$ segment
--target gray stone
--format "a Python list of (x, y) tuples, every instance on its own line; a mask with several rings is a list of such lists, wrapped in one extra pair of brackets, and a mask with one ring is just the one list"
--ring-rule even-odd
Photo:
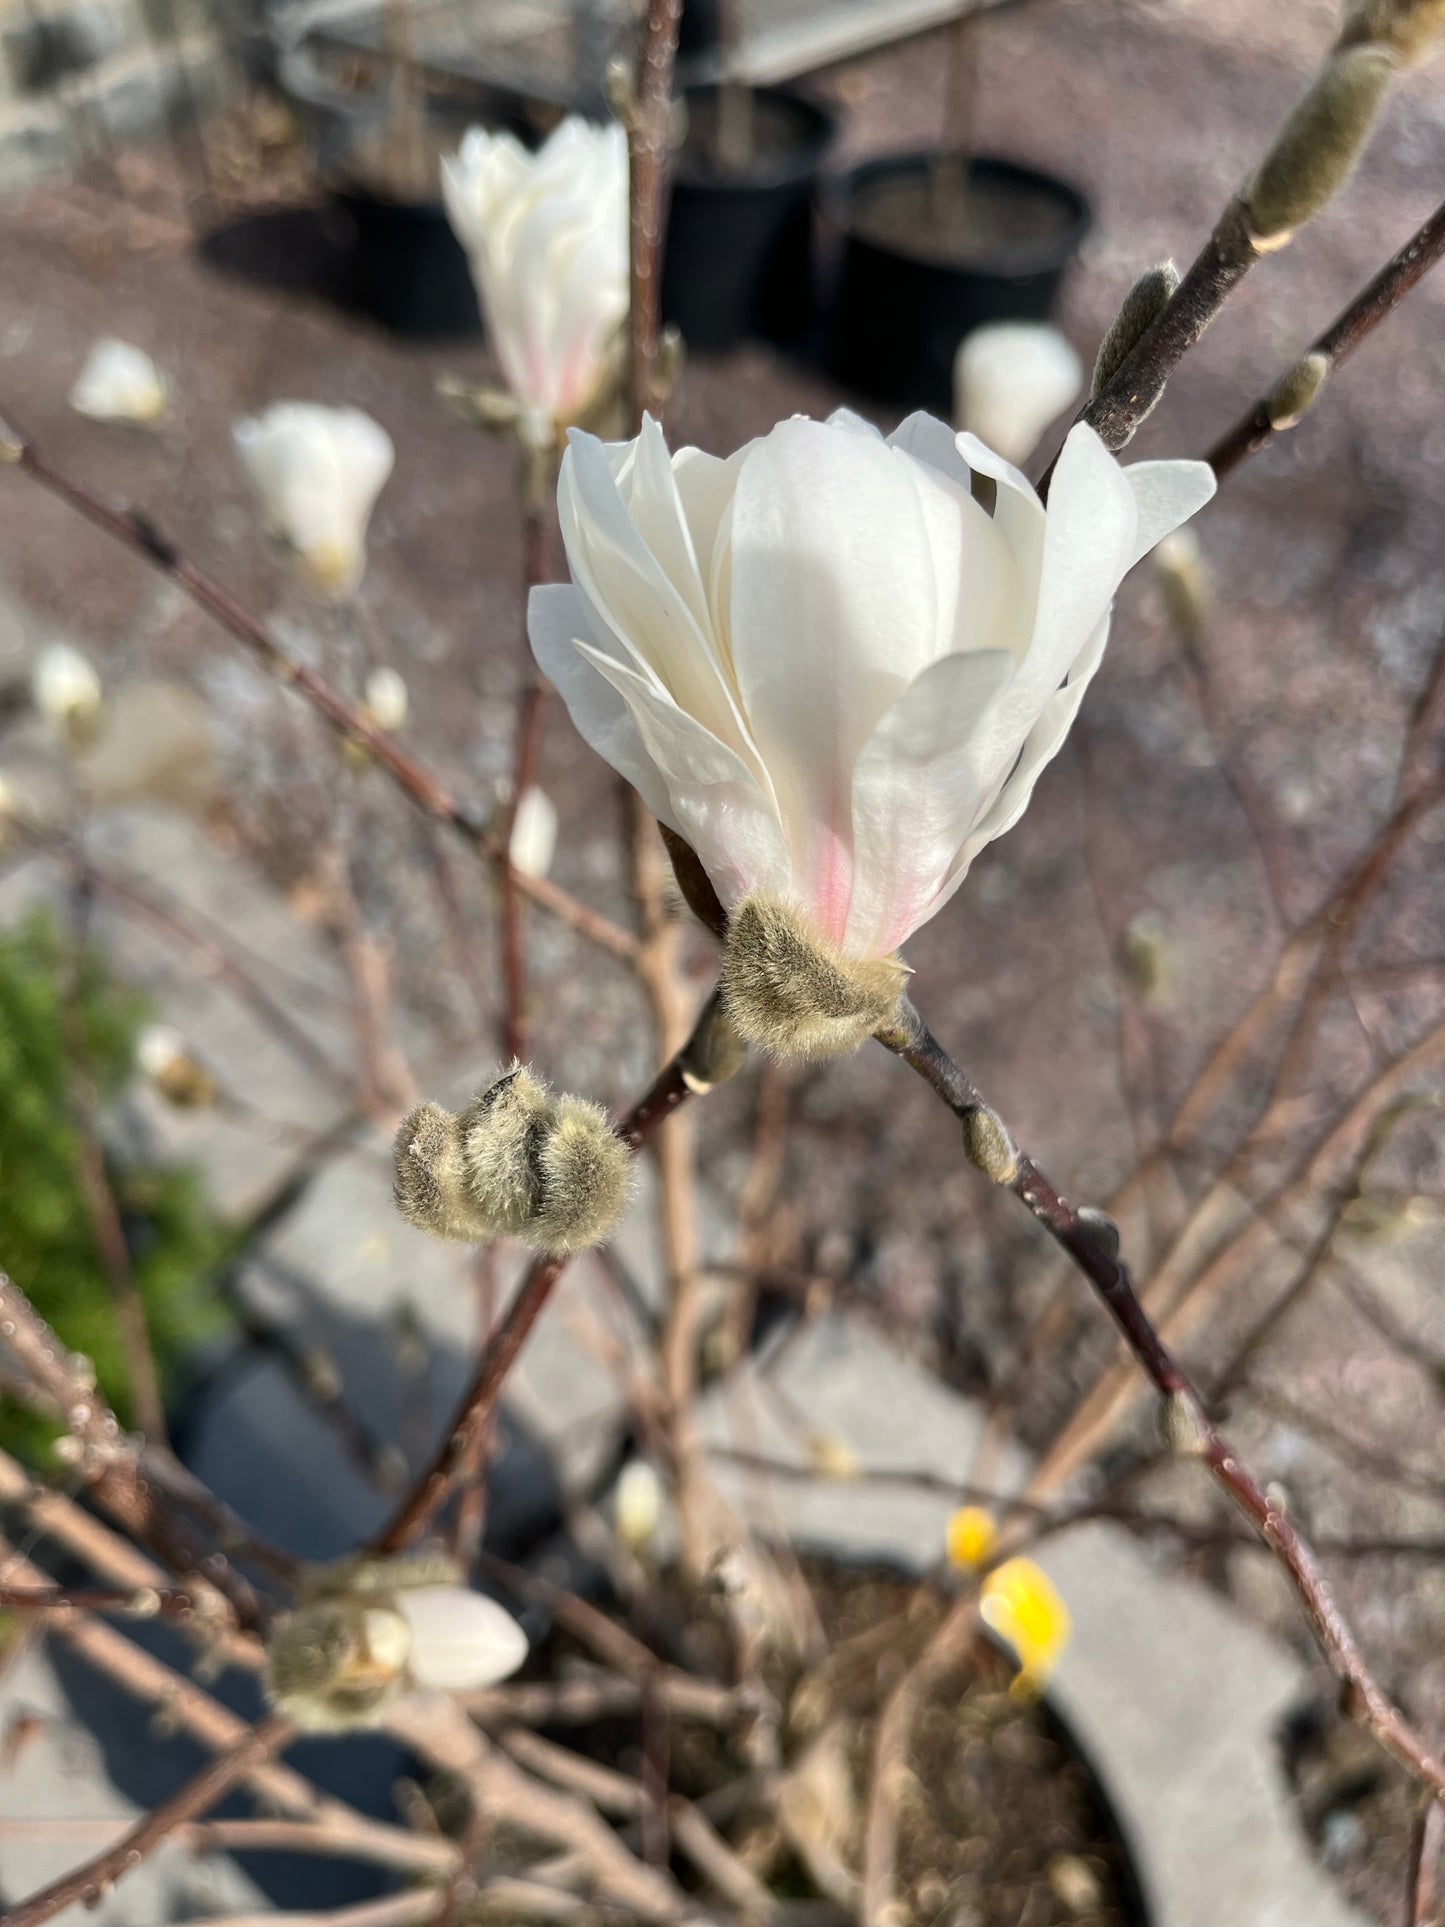
[(0, 102), (0, 195), (17, 193), (45, 181), (66, 175), (75, 162), (75, 144), (70, 118), (51, 101), (12, 107)]

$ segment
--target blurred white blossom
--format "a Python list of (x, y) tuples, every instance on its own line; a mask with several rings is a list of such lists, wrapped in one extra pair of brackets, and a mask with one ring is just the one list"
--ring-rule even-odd
[(447, 1690), (469, 1690), (488, 1686), (510, 1676), (523, 1664), (528, 1652), (528, 1639), (517, 1621), (494, 1600), (460, 1585), (441, 1584), (403, 1589), (395, 1594), (393, 1604), (406, 1623), (410, 1641), (404, 1669), (412, 1685)]
[(1065, 338), (1047, 323), (1017, 321), (991, 324), (973, 331), (960, 345), (955, 362), (955, 418), (957, 427), (973, 434), (1009, 463), (1022, 464), (1033, 452), (1044, 430), (1080, 394), (1084, 376), (1083, 363)]
[(68, 644), (51, 644), (40, 651), (32, 675), (32, 693), (37, 709), (58, 734), (76, 748), (92, 740), (98, 727), (102, 701), (102, 688), (96, 670), (86, 657)]
[(629, 302), (628, 173), (626, 137), (621, 125), (594, 126), (575, 116), (565, 119), (534, 154), (509, 134), (471, 128), (456, 155), (442, 163), (443, 196), (452, 226), (468, 256), (490, 337), (509, 387), (524, 410), (524, 428), (532, 440), (550, 440), (554, 427), (578, 421), (598, 397), (608, 375), (611, 351)]
[(400, 673), (390, 666), (382, 665), (373, 669), (366, 678), (363, 694), (364, 705), (370, 718), (377, 728), (389, 732), (400, 730), (406, 722), (409, 710), (409, 691)]
[(395, 449), (384, 428), (360, 410), (286, 401), (233, 425), (234, 442), (258, 495), (270, 529), (295, 551), (312, 583), (329, 596), (347, 596), (357, 588), (364, 570), (366, 530), (374, 504), (392, 469)]
[(142, 349), (113, 337), (99, 339), (93, 346), (69, 396), (73, 409), (97, 421), (153, 422), (164, 412), (167, 399), (166, 387), (152, 359)]
[(630, 1460), (618, 1477), (615, 1496), (615, 1524), (619, 1541), (635, 1553), (644, 1550), (655, 1536), (661, 1519), (663, 1502), (662, 1484), (654, 1467), (644, 1460)]
[[(1129, 567), (1212, 496), (1213, 474), (1199, 461), (1119, 465), (1088, 426), (1071, 431), (1060, 458), (1047, 511), (1026, 478), (975, 439), (915, 414), (889, 439), (842, 410), (824, 424), (795, 416), (725, 460), (686, 447), (672, 458), (651, 419), (635, 442), (610, 447), (575, 431), (561, 469), (558, 505), (572, 583), (533, 590), (529, 618), (533, 651), (589, 744), (636, 787), (655, 816), (694, 848), (728, 915), (753, 896), (792, 906), (825, 942), (853, 959), (883, 958), (937, 912), (962, 882), (976, 854), (1022, 815), (1039, 774), (1061, 746), (1105, 647), (1114, 592)], [(973, 472), (997, 484), (992, 514), (972, 498)]]
[(509, 856), (513, 868), (525, 875), (535, 878), (545, 877), (549, 872), (555, 851), (558, 829), (557, 811), (548, 796), (540, 787), (530, 786), (521, 796), (514, 819), (509, 844)]

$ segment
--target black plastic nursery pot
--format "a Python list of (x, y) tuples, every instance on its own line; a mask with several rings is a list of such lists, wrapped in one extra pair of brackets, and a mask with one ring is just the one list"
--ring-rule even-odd
[(829, 362), (840, 379), (857, 390), (900, 405), (926, 407), (946, 418), (952, 411), (953, 361), (962, 337), (985, 323), (1017, 319), (1046, 320), (1053, 311), (1061, 281), (1092, 223), (1084, 195), (1068, 183), (1027, 166), (998, 158), (973, 157), (964, 179), (939, 179), (940, 156), (931, 152), (911, 152), (865, 162), (829, 185), (822, 198), (825, 217), (842, 239), (830, 313)]
[(746, 162), (730, 162), (719, 150), (721, 90), (700, 88), (687, 91), (688, 129), (676, 163), (661, 290), (662, 318), (679, 328), (688, 347), (715, 352), (751, 337), (794, 346), (808, 336), (815, 314), (812, 208), (817, 180), (835, 128), (833, 117), (812, 103), (780, 89), (747, 90), (740, 103), (749, 120)]
[(452, 231), (440, 201), (391, 199), (359, 185), (342, 185), (335, 198), (352, 223), (352, 241), (346, 278), (346, 295), (350, 305), (398, 336), (416, 339), (475, 339), (483, 332), (479, 306), (466, 255)]

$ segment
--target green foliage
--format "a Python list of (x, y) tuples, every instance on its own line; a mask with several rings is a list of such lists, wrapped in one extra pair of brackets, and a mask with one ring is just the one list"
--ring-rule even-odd
[[(100, 955), (88, 951), (78, 966), (49, 917), (37, 916), (19, 930), (0, 934), (0, 1264), (69, 1347), (93, 1360), (99, 1387), (126, 1423), (134, 1413), (123, 1342), (82, 1181), (73, 1099), (71, 1043), (82, 1025), (86, 1060), (100, 1104), (116, 1096), (133, 1073), (136, 1036), (147, 1014), (143, 998), (112, 980)], [(212, 1280), (229, 1247), (226, 1234), (209, 1215), (197, 1176), (182, 1168), (127, 1165), (107, 1159), (107, 1174), (120, 1211), (164, 1395), (174, 1389), (187, 1356), (198, 1341), (222, 1328), (224, 1317)], [(53, 1435), (53, 1427), (0, 1396), (0, 1442), (31, 1455)]]

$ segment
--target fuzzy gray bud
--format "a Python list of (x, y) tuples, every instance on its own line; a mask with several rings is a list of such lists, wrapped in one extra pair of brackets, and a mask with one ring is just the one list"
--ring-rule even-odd
[(1091, 384), (1091, 398), (1097, 398), (1110, 383), (1134, 348), (1147, 332), (1177, 290), (1181, 277), (1173, 261), (1169, 260), (1146, 269), (1134, 283), (1099, 348)]
[(1091, 1205), (1078, 1208), (1076, 1215), (1079, 1222), (1108, 1257), (1117, 1260), (1120, 1254), (1122, 1241), (1118, 1224), (1103, 1211)]
[(1018, 1146), (1003, 1119), (987, 1105), (981, 1104), (966, 1112), (962, 1119), (963, 1144), (968, 1160), (995, 1184), (1010, 1185), (1018, 1175), (1021, 1160)]
[(1196, 1400), (1191, 1393), (1176, 1391), (1160, 1397), (1158, 1419), (1161, 1441), (1171, 1453), (1181, 1457), (1199, 1457), (1203, 1455), (1207, 1442), (1206, 1426)]
[(412, 1224), (437, 1236), (479, 1243), (512, 1234), (537, 1251), (565, 1256), (597, 1243), (611, 1232), (626, 1205), (631, 1186), (631, 1155), (601, 1108), (573, 1095), (555, 1098), (525, 1065), (513, 1065), (457, 1117), (434, 1104), (422, 1105), (406, 1119), (396, 1140), (394, 1193), (399, 1210)]
[(729, 1019), (741, 1037), (780, 1058), (822, 1059), (853, 1051), (896, 1012), (906, 979), (906, 968), (896, 956), (873, 959), (853, 958), (825, 939), (800, 911), (774, 898), (756, 894), (744, 900), (729, 922), (720, 987)]
[(1295, 363), (1278, 382), (1266, 401), (1266, 411), (1271, 425), (1277, 432), (1292, 428), (1315, 404), (1330, 372), (1331, 364), (1328, 355), (1313, 350)]
[(1240, 196), (1255, 246), (1282, 245), (1294, 230), (1324, 209), (1349, 179), (1371, 135), (1397, 69), (1393, 55), (1374, 44), (1351, 46), (1329, 56), (1307, 93), (1287, 119), (1271, 149)]

